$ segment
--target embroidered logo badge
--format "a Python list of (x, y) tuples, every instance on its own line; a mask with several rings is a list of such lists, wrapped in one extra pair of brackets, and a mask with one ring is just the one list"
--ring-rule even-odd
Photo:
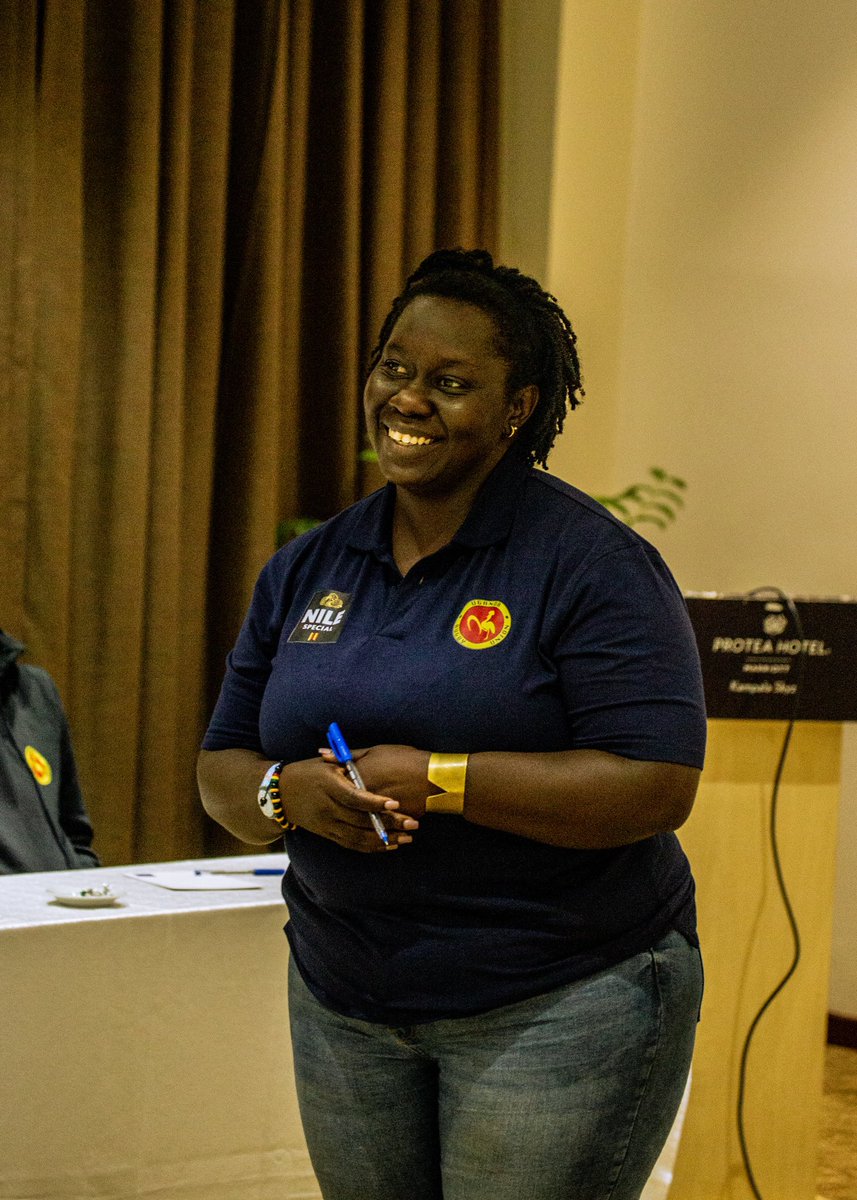
[(511, 615), (508, 608), (503, 602), (494, 600), (473, 599), (464, 606), (454, 625), (453, 636), (460, 645), (472, 649), (481, 649), (495, 646), (507, 636), (511, 628)]
[(326, 643), (335, 642), (341, 633), (349, 611), (351, 599), (350, 594), (331, 590), (322, 590), (316, 592), (289, 636), (288, 642), (313, 642)]
[(52, 782), (52, 770), (50, 764), (42, 754), (31, 745), (26, 745), (24, 752), (24, 756), (28, 766), (37, 782), (44, 787)]

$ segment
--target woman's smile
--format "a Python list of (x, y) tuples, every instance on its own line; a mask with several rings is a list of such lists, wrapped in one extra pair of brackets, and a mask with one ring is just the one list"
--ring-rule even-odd
[(386, 425), (382, 424), (382, 428), (384, 428), (388, 437), (398, 445), (409, 447), (419, 447), (432, 445), (438, 442), (439, 438), (405, 432)]

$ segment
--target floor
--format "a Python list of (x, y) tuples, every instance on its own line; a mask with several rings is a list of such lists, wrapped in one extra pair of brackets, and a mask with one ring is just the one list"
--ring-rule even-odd
[(824, 1106), (816, 1188), (819, 1200), (857, 1200), (857, 1049), (828, 1045), (826, 1054)]

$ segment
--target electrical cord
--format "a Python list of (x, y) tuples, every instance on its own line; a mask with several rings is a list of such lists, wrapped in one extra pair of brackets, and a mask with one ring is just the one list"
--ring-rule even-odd
[[(749, 1185), (756, 1200), (764, 1200), (756, 1181), (751, 1162), (744, 1125), (744, 1106), (748, 1060), (752, 1040), (764, 1014), (795, 973), (801, 957), (801, 939), (793, 908), (786, 885), (780, 857), (777, 832), (777, 817), (780, 785), (797, 716), (805, 664), (805, 655), (802, 647), (798, 661), (796, 675), (796, 689), (774, 777), (770, 804), (769, 837), (772, 858), (779, 892), (791, 931), (793, 946), (792, 961), (785, 974), (760, 1007), (750, 1025), (743, 1045), (740, 1065), (736, 1120), (742, 1158)], [(773, 595), (787, 608), (799, 640), (804, 642), (804, 631), (798, 610), (792, 599), (777, 587), (760, 587), (752, 590), (743, 597), (745, 601), (762, 598), (766, 595)]]

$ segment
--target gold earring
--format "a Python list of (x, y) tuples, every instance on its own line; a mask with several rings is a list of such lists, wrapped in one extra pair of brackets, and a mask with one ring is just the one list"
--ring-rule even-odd
[(515, 435), (519, 427), (513, 423), (510, 423), (510, 427), (508, 432), (506, 435), (507, 439), (511, 440)]

